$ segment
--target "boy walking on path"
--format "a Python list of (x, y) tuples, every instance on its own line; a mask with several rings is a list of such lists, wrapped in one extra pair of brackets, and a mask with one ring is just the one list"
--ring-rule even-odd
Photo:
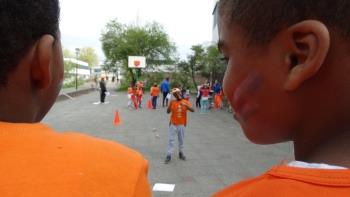
[(221, 0), (219, 8), (220, 20), (220, 38), (219, 47), (228, 64), (224, 81), (224, 91), (231, 105), (236, 113), (235, 117), (239, 122), (246, 136), (253, 142), (259, 144), (272, 144), (293, 140), (294, 146), (295, 161), (288, 162), (274, 167), (262, 175), (231, 186), (215, 195), (216, 197), (233, 196), (246, 197), (250, 196), (289, 197), (304, 197), (315, 196), (319, 197), (334, 196), (341, 197), (350, 195), (350, 85), (349, 81), (350, 65), (350, 11), (350, 1), (338, 0), (280, 0), (276, 1), (256, 0)]
[(169, 77), (166, 78), (166, 80), (165, 78), (161, 84), (160, 89), (163, 95), (162, 107), (163, 107), (167, 106), (168, 108), (168, 99), (167, 97), (170, 92), (170, 88)]
[(172, 93), (176, 100), (172, 100), (169, 105), (167, 109), (167, 114), (171, 113), (169, 128), (169, 139), (168, 144), (167, 155), (165, 161), (166, 164), (170, 162), (171, 160), (171, 155), (173, 154), (174, 150), (174, 145), (176, 136), (177, 134), (179, 146), (179, 158), (182, 160), (186, 160), (186, 158), (183, 152), (184, 146), (184, 136), (185, 128), (187, 125), (187, 110), (194, 112), (194, 110), (192, 107), (190, 102), (182, 98), (181, 94), (181, 90), (177, 88), (176, 88), (172, 90)]
[(153, 109), (156, 109), (157, 105), (157, 101), (159, 94), (160, 90), (157, 84), (155, 82), (152, 88), (151, 86), (151, 88), (150, 93), (151, 91), (152, 105)]
[(37, 0), (33, 1), (13, 0), (0, 1), (0, 49), (0, 141), (0, 197), (20, 196), (53, 197), (84, 197), (88, 196), (111, 197), (127, 197), (152, 196), (147, 178), (148, 163), (140, 154), (133, 150), (115, 142), (99, 139), (86, 135), (73, 132), (58, 132), (40, 122), (55, 102), (63, 83), (64, 69), (59, 27), (59, 0)]

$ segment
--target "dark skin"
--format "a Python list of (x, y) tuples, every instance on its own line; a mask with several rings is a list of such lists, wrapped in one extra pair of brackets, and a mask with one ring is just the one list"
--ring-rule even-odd
[(220, 22), (220, 41), (219, 46), (220, 50), (227, 59), (228, 65), (224, 82), (224, 90), (230, 103), (237, 113), (235, 117), (239, 122), (246, 136), (253, 142), (259, 144), (270, 144), (288, 141), (293, 141), (296, 160), (314, 163), (326, 163), (350, 168), (350, 88), (349, 77), (350, 69), (349, 42), (331, 30), (321, 22), (313, 20), (303, 21), (281, 30), (269, 43), (262, 45), (248, 45), (249, 41), (245, 36), (244, 31), (237, 25), (232, 24), (223, 16)]
[[(180, 93), (181, 92), (176, 92), (173, 94), (177, 101), (181, 101), (182, 99)], [(194, 112), (194, 109), (190, 106), (185, 103), (181, 102), (180, 104), (183, 106), (185, 106), (189, 111)], [(170, 102), (169, 107), (168, 105), (167, 112), (168, 114), (172, 112), (171, 111), (172, 102)]]
[(0, 121), (15, 123), (31, 123), (40, 122), (52, 106), (53, 105), (60, 90), (63, 80), (63, 62), (61, 44), (59, 38), (57, 39), (50, 35), (43, 35), (27, 52), (24, 57), (20, 60), (16, 70), (8, 75), (8, 84), (5, 88), (0, 88), (0, 102), (2, 103), (0, 106)]

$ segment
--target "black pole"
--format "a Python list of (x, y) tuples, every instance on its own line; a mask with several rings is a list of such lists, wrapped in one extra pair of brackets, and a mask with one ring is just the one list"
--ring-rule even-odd
[(76, 92), (78, 90), (78, 86), (77, 75), (78, 64), (76, 64), (76, 69), (75, 78)]

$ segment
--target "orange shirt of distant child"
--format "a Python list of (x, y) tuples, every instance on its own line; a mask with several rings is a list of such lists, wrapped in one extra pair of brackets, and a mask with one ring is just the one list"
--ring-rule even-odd
[(71, 132), (59, 133), (42, 124), (20, 124), (4, 123), (0, 122), (0, 153), (1, 157), (0, 168), (0, 196), (21, 196), (32, 197), (30, 196), (71, 197), (128, 197), (151, 196), (149, 185), (147, 179), (148, 164), (139, 153), (114, 142), (95, 138), (85, 135)]
[(133, 94), (133, 89), (134, 88), (130, 87), (128, 89), (128, 94)]
[(296, 197), (300, 196), (321, 197), (341, 197), (350, 196), (350, 170), (346, 169), (342, 170), (326, 169), (313, 169), (294, 167), (290, 167), (285, 165), (281, 165), (273, 168), (264, 174), (255, 178), (249, 179), (229, 187), (217, 193), (213, 197), (251, 196), (284, 197)]
[(176, 125), (185, 125), (186, 127), (187, 121), (187, 107), (181, 104), (182, 103), (191, 106), (193, 105), (188, 101), (184, 99), (183, 99), (179, 101), (178, 100), (174, 100), (170, 102), (171, 110), (171, 116), (170, 118), (171, 124)]
[(141, 88), (137, 88), (136, 93), (136, 94), (138, 97), (142, 97), (143, 95), (143, 90)]
[(151, 96), (159, 96), (160, 91), (159, 87), (151, 87)]

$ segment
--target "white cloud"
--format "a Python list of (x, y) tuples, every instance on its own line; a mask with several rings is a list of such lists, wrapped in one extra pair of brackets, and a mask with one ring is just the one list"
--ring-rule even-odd
[(123, 23), (135, 23), (137, 19), (141, 24), (155, 21), (163, 25), (172, 40), (178, 46), (181, 57), (185, 57), (191, 45), (198, 44), (210, 41), (212, 36), (212, 20), (213, 0), (61, 0), (61, 29), (63, 46), (72, 50), (75, 48), (89, 46), (94, 47), (101, 59), (103, 56), (99, 39), (103, 29), (109, 21), (116, 18)]

